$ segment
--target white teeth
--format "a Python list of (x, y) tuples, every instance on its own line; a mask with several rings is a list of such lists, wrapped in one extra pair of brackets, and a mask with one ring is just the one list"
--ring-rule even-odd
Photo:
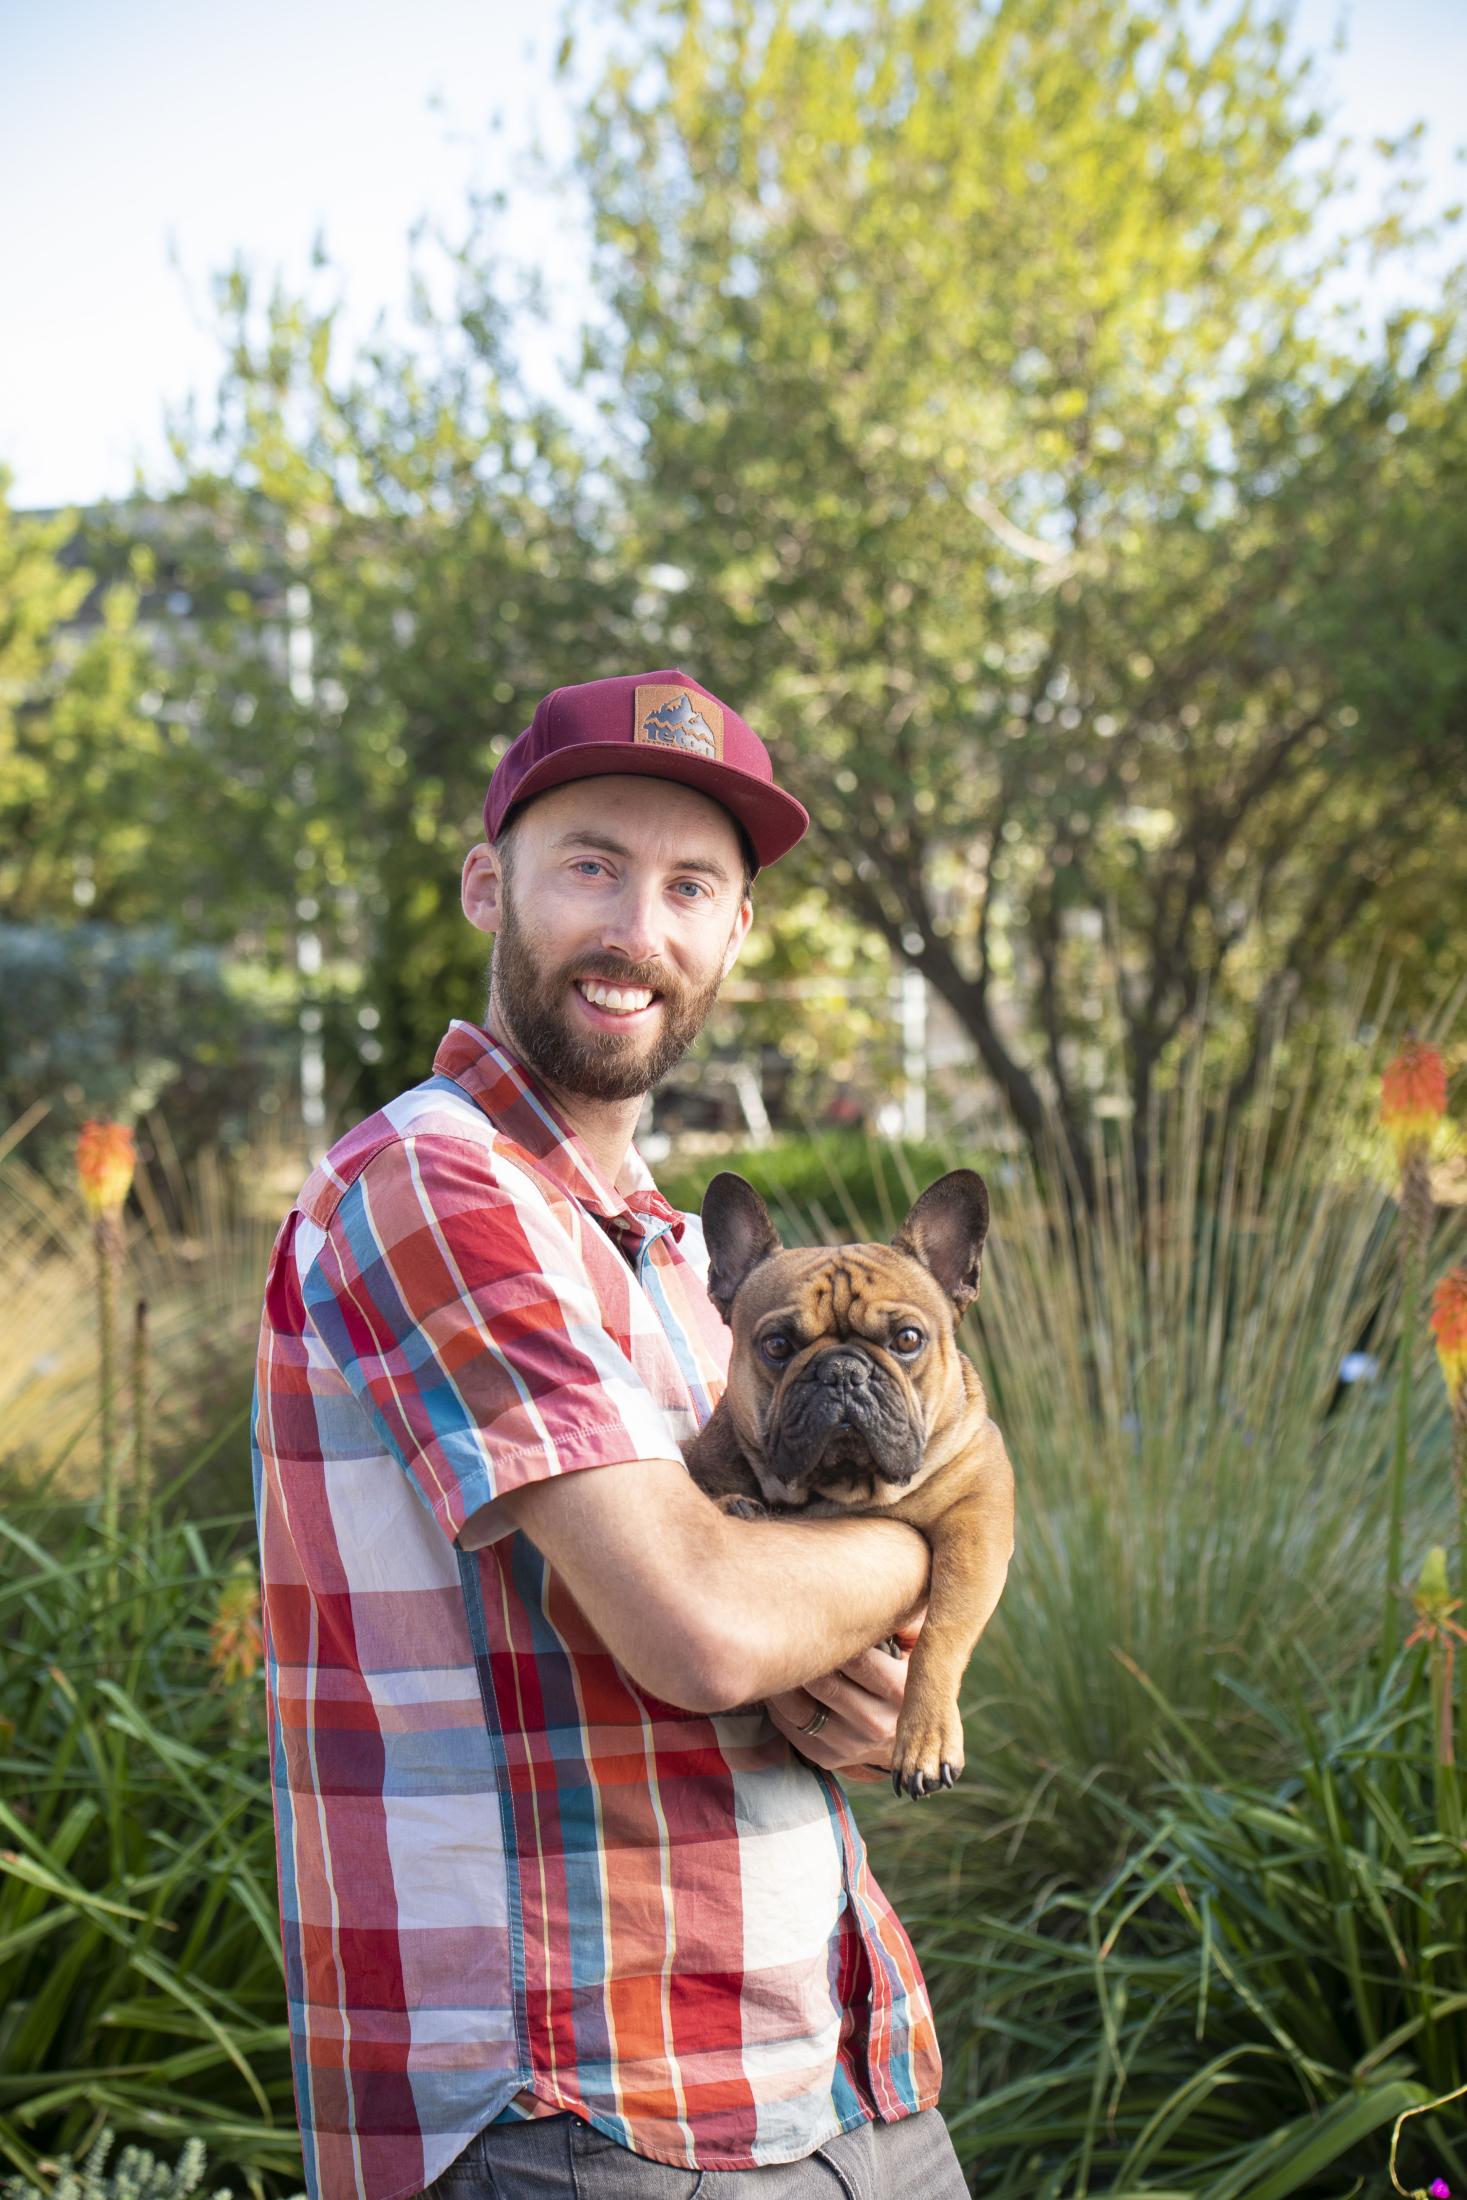
[(644, 1009), (652, 1002), (654, 995), (649, 988), (619, 989), (598, 981), (582, 980), (576, 982), (584, 997), (593, 1003), (614, 1012), (628, 1013)]

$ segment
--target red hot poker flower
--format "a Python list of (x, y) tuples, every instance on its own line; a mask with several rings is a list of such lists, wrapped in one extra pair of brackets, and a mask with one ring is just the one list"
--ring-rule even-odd
[(81, 1192), (91, 1214), (100, 1216), (118, 1213), (125, 1203), (135, 1172), (136, 1150), (132, 1131), (115, 1121), (88, 1120), (82, 1126), (77, 1145), (76, 1162)]
[(1434, 1290), (1430, 1323), (1448, 1392), (1455, 1408), (1467, 1388), (1467, 1265), (1460, 1265), (1440, 1278)]
[(1410, 1150), (1428, 1145), (1447, 1108), (1447, 1078), (1443, 1059), (1434, 1047), (1410, 1038), (1383, 1073), (1380, 1118), (1395, 1147), (1398, 1158), (1404, 1159)]

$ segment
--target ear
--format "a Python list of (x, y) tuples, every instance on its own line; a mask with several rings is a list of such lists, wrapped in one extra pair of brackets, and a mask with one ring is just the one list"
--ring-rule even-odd
[(492, 844), (481, 842), (470, 849), (464, 861), (461, 882), (461, 901), (465, 916), (476, 929), (486, 933), (495, 932), (501, 923), (503, 911), (503, 884), (500, 860)]
[(960, 1169), (947, 1174), (925, 1190), (913, 1206), (891, 1243), (927, 1267), (961, 1315), (977, 1295), (981, 1274), (981, 1258), (989, 1221), (989, 1201), (984, 1181), (975, 1171)]
[(756, 1190), (745, 1180), (733, 1172), (720, 1172), (709, 1183), (702, 1201), (701, 1216), (709, 1252), (709, 1296), (720, 1314), (728, 1322), (735, 1294), (751, 1270), (772, 1253), (781, 1249), (779, 1237)]
[(742, 900), (733, 924), (723, 960), (721, 978), (727, 977), (737, 959), (752, 922), (753, 912), (751, 900), (746, 896)]

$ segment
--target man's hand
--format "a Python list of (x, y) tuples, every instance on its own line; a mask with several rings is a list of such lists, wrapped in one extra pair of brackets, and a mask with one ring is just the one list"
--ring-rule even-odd
[[(855, 1781), (885, 1780), (889, 1773), (897, 1723), (907, 1683), (907, 1656), (916, 1635), (914, 1630), (903, 1637), (903, 1654), (898, 1656), (878, 1647), (864, 1650), (840, 1669), (768, 1700), (766, 1708), (774, 1725), (807, 1761)], [(806, 1732), (808, 1724), (822, 1706), (829, 1715), (817, 1734)]]

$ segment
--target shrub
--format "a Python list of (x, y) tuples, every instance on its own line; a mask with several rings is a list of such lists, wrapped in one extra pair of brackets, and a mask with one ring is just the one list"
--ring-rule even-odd
[(47, 1506), (34, 1501), (11, 1505), (0, 1525), (0, 1667), (3, 1671), (0, 1849), (0, 2157), (33, 2179), (42, 2156), (92, 2146), (103, 2127), (168, 2140), (198, 2139), (261, 2192), (266, 2180), (300, 2182), (278, 1918), (261, 1684), (246, 1608), (251, 1571), (230, 1561), (241, 1522), (151, 1518), (113, 1554), (104, 1547), (95, 1505)]
[(758, 1188), (788, 1243), (891, 1238), (915, 1196), (931, 1180), (959, 1163), (984, 1168), (988, 1160), (968, 1154), (951, 1156), (941, 1143), (888, 1140), (857, 1132), (841, 1131), (819, 1136), (783, 1139), (774, 1144), (661, 1165), (656, 1172), (660, 1189), (676, 1207), (696, 1213), (710, 1176), (725, 1168), (744, 1176)]
[[(1111, 1810), (1127, 1858), (1096, 1891), (1035, 1889), (1021, 1917), (963, 1911), (939, 1866), (903, 1889), (903, 1912), (929, 1962), (947, 2063), (946, 2103), (958, 2150), (977, 2172), (976, 2190), (997, 2200), (1035, 2192), (1185, 2193), (1206, 2200), (1278, 2200), (1295, 2191), (1343, 2192), (1345, 2178), (1382, 2179), (1393, 2120), (1467, 2082), (1467, 1884), (1463, 1840), (1467, 1777), (1436, 1762), (1434, 1710), (1423, 1650), (1400, 1659), (1383, 1686), (1360, 1682), (1316, 1715), (1302, 1702), (1251, 1701), (1296, 1769), (1272, 1785), (1227, 1775), (1197, 1726), (1160, 1707), (1171, 1742), (1161, 1788), (1145, 1815), (1093, 1785), (1089, 1806)], [(1459, 2191), (1467, 2174), (1467, 2131), (1460, 2103), (1405, 2126), (1401, 2164), (1418, 2187), (1445, 2168)]]
[(190, 1158), (205, 1147), (238, 1147), (252, 1125), (259, 1096), (290, 1092), (294, 1068), (293, 1002), (289, 987), (271, 987), (214, 948), (184, 945), (166, 925), (134, 929), (84, 922), (71, 925), (0, 925), (0, 1126), (42, 1103), (51, 1111), (31, 1138), (31, 1152), (58, 1182), (68, 1179), (76, 1123), (84, 1114), (133, 1119), (157, 1107), (166, 1118), (172, 1148)]
[[(206, 2167), (206, 2151), (198, 2138), (187, 2141), (173, 2166), (136, 2147), (124, 2146), (110, 2170), (106, 2161), (116, 2135), (106, 2129), (80, 2163), (67, 2154), (45, 2169), (54, 2180), (44, 2192), (25, 2178), (11, 2177), (0, 2183), (0, 2200), (188, 2200), (200, 2191)], [(207, 2200), (231, 2200), (228, 2187), (209, 2195)]]

